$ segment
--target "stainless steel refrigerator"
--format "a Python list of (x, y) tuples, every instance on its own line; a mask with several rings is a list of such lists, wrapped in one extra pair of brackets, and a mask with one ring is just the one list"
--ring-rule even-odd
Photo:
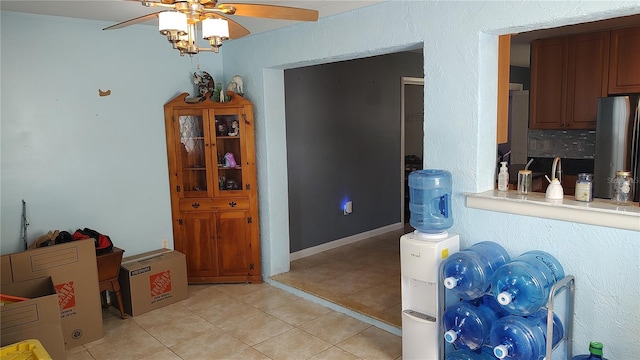
[(638, 154), (640, 131), (640, 94), (635, 95), (598, 98), (598, 102), (594, 170), (594, 197), (611, 199), (611, 181), (615, 176), (615, 172), (620, 170), (632, 172), (634, 181), (634, 201), (638, 202), (639, 194), (638, 190), (640, 161)]

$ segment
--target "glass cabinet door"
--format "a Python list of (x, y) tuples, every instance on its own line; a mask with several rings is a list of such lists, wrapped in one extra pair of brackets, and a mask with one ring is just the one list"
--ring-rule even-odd
[(217, 161), (217, 174), (218, 178), (217, 185), (216, 194), (223, 196), (226, 195), (239, 195), (239, 193), (244, 191), (243, 166), (243, 157), (245, 156), (242, 141), (243, 131), (244, 127), (237, 109), (230, 109), (226, 110), (217, 110), (214, 115), (215, 121), (216, 153)]
[(175, 123), (178, 131), (179, 141), (179, 147), (177, 157), (178, 163), (178, 167), (181, 171), (177, 174), (179, 181), (182, 185), (182, 192), (184, 197), (206, 197), (208, 193), (207, 154), (208, 143), (205, 134), (205, 128), (207, 111), (199, 112), (199, 114), (176, 111), (174, 115)]

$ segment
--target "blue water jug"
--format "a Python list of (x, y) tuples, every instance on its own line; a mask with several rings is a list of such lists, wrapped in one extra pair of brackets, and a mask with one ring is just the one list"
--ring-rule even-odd
[(483, 347), (479, 350), (473, 351), (472, 350), (464, 349), (455, 350), (446, 356), (445, 360), (495, 360), (491, 347)]
[[(544, 358), (546, 350), (547, 310), (541, 310), (526, 317), (511, 315), (498, 319), (493, 325), (490, 332), (490, 342), (494, 347), (493, 351), (495, 356), (499, 359), (520, 360), (538, 360)], [(564, 335), (563, 325), (557, 315), (553, 314), (552, 346), (555, 347), (562, 339)]]
[(479, 350), (482, 346), (489, 344), (489, 339), (491, 327), (498, 319), (498, 315), (490, 306), (486, 305), (480, 301), (463, 301), (445, 309), (443, 316), (444, 337), (446, 341), (453, 344), (459, 349)]
[(492, 294), (487, 294), (477, 299), (470, 301), (476, 304), (482, 304), (489, 307), (497, 314), (498, 318), (506, 316), (511, 315), (502, 305), (500, 305)]
[(599, 342), (590, 342), (589, 349), (589, 354), (587, 355), (578, 355), (573, 357), (572, 360), (607, 360), (607, 359), (603, 357), (603, 344)]
[(409, 205), (410, 215), (410, 223), (418, 232), (435, 234), (444, 232), (453, 225), (453, 218), (451, 210), (452, 176), (447, 170), (425, 169), (411, 172), (408, 178), (410, 201)]
[(509, 262), (511, 258), (502, 246), (494, 242), (487, 241), (477, 243), (466, 249), (453, 254), (444, 260), (442, 265), (444, 282), (445, 287), (449, 289), (458, 297), (465, 300), (469, 300), (478, 298), (487, 293), (491, 284), (491, 280), (494, 273), (499, 267)]
[(491, 292), (501, 305), (512, 314), (525, 316), (534, 313), (547, 304), (552, 286), (564, 277), (564, 271), (560, 263), (551, 255), (543, 251), (534, 250), (524, 253), (514, 260), (498, 268), (493, 275), (491, 282)]

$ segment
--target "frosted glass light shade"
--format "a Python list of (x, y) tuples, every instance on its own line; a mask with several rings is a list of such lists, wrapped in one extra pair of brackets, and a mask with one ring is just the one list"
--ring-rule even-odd
[(169, 31), (176, 31), (180, 33), (187, 33), (187, 15), (183, 13), (172, 11), (163, 11), (158, 14), (159, 22), (159, 31), (162, 33)]
[(210, 18), (202, 20), (202, 32), (203, 38), (209, 40), (217, 36), (218, 37), (224, 39), (229, 39), (229, 32), (228, 21), (223, 19), (215, 18)]

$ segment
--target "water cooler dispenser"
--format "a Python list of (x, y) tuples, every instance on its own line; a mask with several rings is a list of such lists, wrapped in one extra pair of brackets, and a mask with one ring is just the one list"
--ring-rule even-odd
[(412, 172), (409, 176), (410, 200), (410, 223), (416, 230), (400, 237), (402, 316), (402, 358), (406, 360), (437, 360), (444, 357), (443, 338), (441, 332), (441, 316), (440, 311), (444, 297), (443, 289), (439, 281), (440, 264), (449, 255), (459, 251), (459, 236), (446, 232), (453, 224), (451, 209), (451, 175), (448, 171), (424, 169)]

